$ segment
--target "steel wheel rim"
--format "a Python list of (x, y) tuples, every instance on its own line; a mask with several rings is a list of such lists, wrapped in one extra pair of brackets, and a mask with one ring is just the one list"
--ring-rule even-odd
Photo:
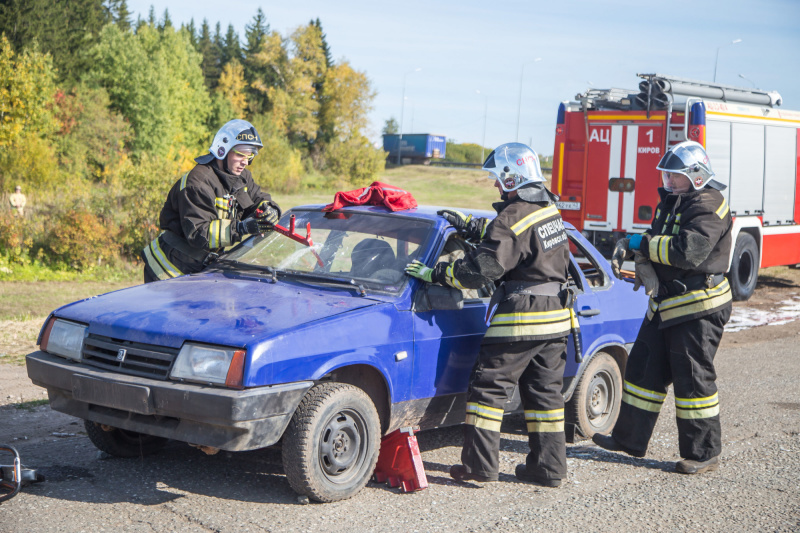
[(325, 424), (319, 439), (318, 459), (322, 473), (331, 482), (337, 484), (347, 483), (360, 472), (366, 458), (366, 449), (368, 445), (368, 437), (366, 433), (366, 423), (364, 419), (357, 411), (350, 409), (343, 409), (331, 416)]
[(586, 403), (586, 413), (590, 424), (595, 428), (601, 428), (607, 424), (611, 414), (615, 399), (615, 395), (613, 378), (608, 372), (600, 371), (592, 379), (588, 391)]

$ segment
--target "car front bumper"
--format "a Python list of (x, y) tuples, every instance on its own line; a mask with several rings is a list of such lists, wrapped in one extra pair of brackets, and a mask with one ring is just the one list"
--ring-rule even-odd
[(80, 418), (123, 429), (231, 451), (251, 450), (272, 445), (280, 439), (303, 395), (313, 386), (313, 382), (299, 382), (241, 390), (233, 390), (216, 387), (150, 379), (111, 372), (76, 363), (38, 350), (28, 355), (26, 361), (28, 374), (33, 383), (47, 389), (52, 409)]

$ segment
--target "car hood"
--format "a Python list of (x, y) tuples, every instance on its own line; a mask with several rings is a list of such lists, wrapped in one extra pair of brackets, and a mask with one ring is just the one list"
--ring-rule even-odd
[(53, 312), (57, 316), (89, 324), (89, 332), (114, 338), (164, 346), (180, 347), (184, 340), (243, 347), (301, 325), (357, 309), (382, 303), (371, 298), (354, 296), (352, 291), (327, 290), (305, 285), (282, 282), (270, 283), (264, 281), (218, 274), (200, 274), (128, 288), (67, 305)]

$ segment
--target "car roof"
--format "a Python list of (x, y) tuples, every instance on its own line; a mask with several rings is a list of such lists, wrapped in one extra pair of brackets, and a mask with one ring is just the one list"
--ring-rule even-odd
[[(445, 209), (456, 210), (478, 217), (482, 217), (493, 219), (496, 215), (495, 211), (458, 207), (420, 205), (415, 208), (402, 210), (393, 212), (382, 206), (364, 205), (362, 206), (347, 206), (336, 211), (393, 214), (400, 217), (405, 216), (435, 221), (441, 219), (437, 212)], [(309, 204), (292, 207), (295, 210), (321, 210), (326, 204)], [(573, 225), (565, 221), (564, 224), (568, 229), (575, 229)]]

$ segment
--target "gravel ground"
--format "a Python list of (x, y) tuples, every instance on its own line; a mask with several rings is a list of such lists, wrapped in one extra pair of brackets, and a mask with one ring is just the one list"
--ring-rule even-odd
[[(45, 391), (31, 384), (22, 365), (0, 364), (0, 442), (17, 446), (25, 463), (47, 475), (47, 482), (27, 487), (18, 497), (0, 506), (0, 533), (108, 531), (144, 532), (383, 531), (710, 531), (800, 531), (800, 359), (795, 346), (800, 339), (800, 321), (725, 334), (716, 362), (722, 410), (723, 450), (720, 471), (695, 477), (674, 473), (674, 462), (679, 459), (672, 396), (665, 402), (647, 457), (640, 460), (606, 452), (585, 441), (568, 446), (569, 477), (560, 489), (546, 489), (519, 482), (513, 477), (514, 466), (523, 461), (528, 448), (522, 418), (509, 416), (503, 426), (500, 483), (456, 485), (447, 474), (450, 465), (460, 462), (461, 428), (434, 429), (417, 435), (430, 488), (408, 495), (374, 482), (352, 499), (331, 504), (301, 504), (286, 482), (278, 449), (208, 456), (182, 443), (172, 443), (159, 454), (141, 459), (106, 458), (91, 445), (79, 421), (42, 405)], [(735, 305), (769, 309), (800, 294), (800, 270), (768, 270), (751, 302)], [(25, 321), (29, 328), (11, 333), (6, 323), (0, 346), (15, 344), (12, 334), (35, 338), (42, 321)]]
[[(643, 460), (606, 452), (586, 441), (568, 446), (569, 480), (559, 489), (546, 489), (519, 482), (513, 477), (514, 465), (523, 461), (527, 448), (522, 419), (510, 416), (503, 428), (500, 483), (456, 485), (446, 473), (450, 465), (458, 462), (461, 440), (460, 427), (423, 432), (418, 436), (430, 488), (408, 495), (374, 482), (354, 498), (337, 503), (302, 505), (289, 487), (282, 473), (279, 449), (208, 456), (181, 443), (172, 443), (158, 455), (140, 459), (102, 458), (75, 419), (35, 404), (0, 407), (0, 438), (18, 447), (25, 463), (40, 469), (49, 480), (26, 488), (20, 496), (0, 506), (0, 531), (11, 533), (57, 531), (129, 531), (133, 532), (202, 531), (236, 532), (285, 531), (490, 531), (800, 531), (800, 385), (797, 380), (800, 364), (795, 345), (800, 334), (800, 322), (727, 334), (717, 357), (723, 428), (722, 466), (718, 472), (697, 476), (684, 476), (673, 472), (678, 451), (672, 399), (666, 401), (647, 457)], [(8, 381), (25, 379), (22, 367), (2, 366), (0, 372)], [(22, 396), (41, 399), (41, 391), (28, 384)]]

